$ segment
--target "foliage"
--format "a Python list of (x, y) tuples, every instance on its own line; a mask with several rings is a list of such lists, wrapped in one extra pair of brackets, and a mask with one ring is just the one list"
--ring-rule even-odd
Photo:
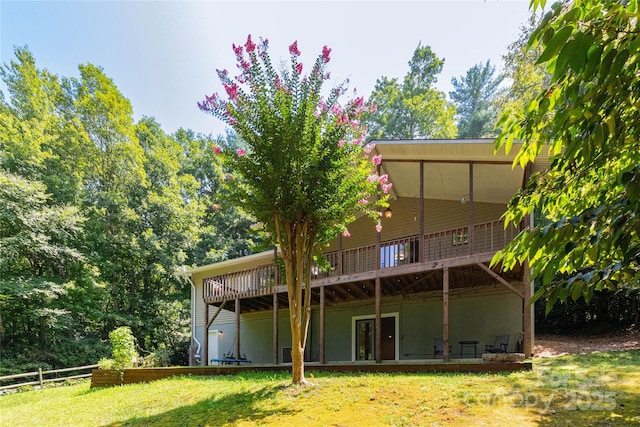
[(451, 81), (455, 90), (449, 93), (456, 107), (458, 133), (457, 138), (480, 138), (493, 136), (495, 124), (497, 119), (496, 100), (503, 75), (495, 76), (495, 67), (488, 61), (483, 65), (479, 63), (467, 70), (466, 75), (459, 78), (454, 77)]
[(541, 53), (541, 46), (528, 46), (529, 38), (541, 19), (539, 15), (532, 13), (527, 23), (520, 28), (520, 33), (517, 39), (508, 46), (507, 52), (503, 57), (505, 67), (503, 76), (511, 83), (504, 91), (500, 91), (496, 99), (497, 109), (503, 115), (521, 115), (525, 110), (527, 103), (548, 84), (551, 76), (543, 64), (537, 63), (537, 59)]
[[(87, 383), (38, 391), (37, 400), (29, 392), (2, 396), (3, 421), (9, 425), (92, 426), (98, 420), (105, 425), (152, 425), (156, 426), (197, 425), (233, 426), (238, 425), (386, 425), (409, 426), (431, 425), (448, 426), (493, 424), (530, 426), (545, 425), (601, 425), (622, 426), (637, 425), (640, 420), (640, 397), (637, 392), (640, 382), (637, 367), (640, 362), (640, 351), (595, 353), (534, 360), (533, 371), (495, 374), (425, 373), (403, 374), (330, 373), (314, 372), (315, 388), (285, 387), (287, 380), (285, 373), (264, 372), (212, 377), (182, 376), (146, 383), (91, 390)], [(375, 414), (375, 421), (365, 418), (362, 414)]]
[(607, 332), (618, 330), (622, 327), (632, 327), (639, 324), (640, 311), (639, 310), (640, 295), (639, 291), (627, 292), (618, 292), (600, 291), (595, 293), (588, 303), (582, 299), (575, 300), (570, 299), (562, 303), (555, 304), (550, 312), (546, 313), (545, 301), (538, 300), (535, 305), (535, 329), (537, 333), (547, 333), (564, 334)]
[[(511, 201), (506, 217), (509, 222), (518, 223), (537, 207), (550, 222), (544, 226), (536, 226), (518, 236), (496, 259), (502, 258), (506, 267), (528, 260), (532, 268), (532, 276), (541, 279), (541, 287), (533, 298), (545, 298), (548, 311), (555, 302), (583, 296), (587, 301), (599, 290), (638, 289), (640, 249), (639, 229), (640, 171), (636, 155), (640, 149), (640, 109), (637, 95), (640, 91), (640, 26), (637, 1), (619, 2), (614, 1), (596, 2), (577, 0), (553, 5), (531, 36), (529, 46), (542, 49), (537, 62), (545, 65), (551, 77), (549, 83), (528, 103), (522, 116), (506, 115), (501, 122), (503, 129), (496, 146), (509, 150), (514, 140), (525, 141), (516, 158), (516, 163), (524, 166), (545, 149), (554, 155), (547, 171), (532, 178), (526, 188)], [(544, 6), (544, 2), (532, 1), (533, 9)]]
[(233, 46), (241, 74), (232, 79), (225, 69), (217, 72), (229, 99), (224, 101), (217, 93), (207, 97), (199, 106), (224, 121), (236, 131), (245, 146), (236, 148), (228, 146), (214, 148), (231, 172), (227, 178), (227, 188), (235, 202), (246, 209), (264, 228), (279, 247), (284, 261), (288, 288), (293, 347), (292, 353), (294, 383), (304, 381), (302, 355), (304, 350), (310, 315), (310, 291), (302, 301), (304, 284), (310, 282), (313, 259), (328, 242), (341, 232), (347, 233), (346, 225), (355, 219), (356, 213), (363, 212), (374, 218), (380, 231), (379, 208), (385, 205), (386, 195), (391, 187), (386, 176), (378, 177), (376, 167), (382, 158), (371, 153), (375, 146), (363, 144), (364, 131), (360, 123), (360, 117), (367, 107), (362, 98), (350, 99), (343, 107), (339, 102), (346, 89), (344, 83), (332, 88), (325, 99), (322, 95), (322, 85), (328, 78), (325, 68), (330, 59), (330, 49), (325, 46), (311, 67), (308, 75), (303, 75), (303, 63), (299, 61), (300, 53), (296, 41), (289, 47), (291, 63), (289, 67), (276, 72), (268, 53), (268, 40), (261, 40), (257, 46), (249, 36), (244, 46)]
[(189, 329), (190, 284), (174, 275), (184, 265), (194, 265), (243, 254), (262, 244), (248, 226), (254, 222), (232, 204), (219, 211), (214, 207), (221, 205), (222, 166), (211, 150), (215, 139), (183, 130), (167, 136), (155, 120), (145, 116), (135, 123), (131, 104), (99, 66), (80, 64), (78, 77), (57, 76), (37, 67), (33, 55), (25, 48), (15, 48), (15, 58), (0, 68), (7, 96), (0, 94), (0, 363), (5, 367), (41, 363), (57, 368), (90, 364), (108, 354), (107, 334), (118, 325), (129, 325), (144, 354), (164, 351), (169, 361), (186, 361)]
[(425, 138), (453, 138), (456, 134), (456, 129), (454, 117), (455, 109), (453, 105), (447, 102), (445, 94), (435, 89), (438, 74), (442, 71), (444, 60), (438, 58), (429, 46), (418, 44), (409, 63), (409, 70), (401, 83), (395, 78), (382, 77), (378, 79), (369, 100), (378, 109), (364, 115), (364, 120), (369, 128), (369, 139), (402, 139)]
[(124, 326), (115, 329), (109, 333), (109, 337), (111, 344), (114, 363), (113, 365), (115, 369), (121, 369), (133, 367), (138, 356), (135, 346), (135, 339), (129, 327)]

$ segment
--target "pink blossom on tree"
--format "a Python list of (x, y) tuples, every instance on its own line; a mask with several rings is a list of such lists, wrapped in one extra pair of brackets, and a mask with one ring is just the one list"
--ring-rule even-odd
[(384, 194), (388, 194), (390, 190), (391, 189), (393, 184), (391, 183), (386, 184), (382, 185), (382, 189)]
[(225, 84), (224, 87), (229, 97), (232, 101), (235, 101), (238, 96), (238, 86), (234, 83), (229, 85)]
[(220, 154), (222, 151), (220, 147), (216, 145), (215, 144), (212, 148), (213, 152), (216, 154)]
[(293, 55), (295, 56), (299, 56), (301, 53), (298, 48), (297, 43), (297, 41), (294, 41), (289, 47), (289, 52)]
[(226, 187), (235, 200), (242, 200), (244, 208), (260, 222), (280, 249), (285, 269), (285, 278), (289, 300), (291, 326), (293, 383), (304, 382), (304, 354), (311, 302), (310, 294), (301, 291), (311, 279), (311, 268), (318, 245), (324, 245), (341, 233), (346, 237), (350, 235), (346, 225), (360, 213), (370, 216), (380, 226), (380, 209), (389, 205), (380, 185), (375, 167), (381, 163), (381, 156), (370, 157), (362, 145), (364, 130), (359, 118), (367, 109), (362, 98), (340, 103), (341, 98), (346, 92), (346, 83), (339, 84), (327, 92), (321, 87), (328, 77), (325, 68), (330, 59), (331, 50), (325, 46), (305, 76), (301, 62), (297, 62), (300, 52), (295, 42), (289, 46), (291, 65), (277, 70), (267, 52), (268, 42), (261, 38), (257, 47), (249, 35), (243, 47), (233, 46), (240, 75), (231, 79), (225, 70), (217, 72), (228, 96), (226, 100), (211, 95), (198, 105), (201, 109), (211, 113), (232, 127), (242, 139), (251, 155), (246, 157), (245, 149), (229, 146), (221, 152), (219, 158), (227, 170), (234, 171), (233, 182), (227, 182)]
[(382, 226), (381, 224), (377, 224), (375, 227), (376, 230), (379, 234), (382, 230)]
[(388, 175), (386, 174), (379, 176), (379, 183), (382, 185), (387, 183), (388, 179)]
[(251, 39), (251, 35), (248, 35), (247, 40), (245, 44), (245, 48), (247, 52), (247, 53), (251, 53), (255, 50), (256, 46), (255, 43), (253, 43)]
[(325, 64), (329, 62), (330, 61), (330, 57), (329, 56), (332, 49), (331, 49), (326, 46), (324, 46), (322, 52), (322, 58)]
[(374, 143), (370, 143), (364, 146), (364, 152), (367, 154), (371, 153), (371, 151), (375, 148), (375, 144)]

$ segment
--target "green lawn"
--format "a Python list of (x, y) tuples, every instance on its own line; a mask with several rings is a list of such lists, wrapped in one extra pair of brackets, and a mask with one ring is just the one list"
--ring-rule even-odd
[(640, 350), (564, 357), (534, 361), (534, 371), (507, 374), (317, 374), (311, 379), (317, 386), (304, 388), (288, 387), (289, 376), (285, 374), (245, 374), (228, 377), (179, 377), (146, 384), (137, 384), (101, 389), (89, 389), (89, 383), (0, 396), (0, 426), (139, 426), (243, 426), (266, 425), (289, 426), (362, 426), (519, 425), (574, 425), (579, 426), (640, 425)]

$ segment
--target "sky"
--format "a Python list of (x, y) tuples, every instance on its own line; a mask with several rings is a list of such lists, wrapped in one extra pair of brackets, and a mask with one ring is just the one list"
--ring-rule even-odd
[(124, 1), (0, 1), (0, 63), (6, 64), (14, 60), (14, 46), (27, 46), (34, 56), (38, 67), (60, 76), (79, 77), (78, 65), (89, 63), (100, 66), (133, 105), (135, 121), (144, 116), (154, 117), (168, 134), (182, 127), (199, 133), (216, 135), (224, 132), (224, 123), (198, 109), (196, 103), (214, 92), (224, 92), (214, 70), (221, 69), (235, 70), (235, 58), (231, 43), (244, 44), (249, 33), (255, 41), (260, 37), (269, 39), (270, 55), (276, 61), (289, 59), (288, 47), (295, 39), (302, 54), (300, 62), (311, 64), (325, 45), (332, 49), (328, 70), (335, 84), (349, 78), (349, 87), (367, 98), (379, 77), (402, 78), (408, 71), (408, 62), (419, 43), (430, 46), (437, 56), (444, 59), (443, 71), (438, 78), (437, 88), (447, 93), (452, 90), (451, 78), (463, 76), (471, 66), (491, 60), (499, 72), (503, 68), (502, 58), (530, 14), (528, 0), (370, 1), (246, 1), (242, 0), (228, 1)]

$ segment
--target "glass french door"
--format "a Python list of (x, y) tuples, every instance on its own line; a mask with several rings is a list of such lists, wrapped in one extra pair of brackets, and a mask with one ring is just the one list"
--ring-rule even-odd
[[(371, 318), (356, 320), (356, 360), (375, 360), (375, 319)], [(381, 356), (382, 360), (395, 360), (395, 317), (383, 317), (381, 320), (382, 325), (381, 330), (382, 337)]]

